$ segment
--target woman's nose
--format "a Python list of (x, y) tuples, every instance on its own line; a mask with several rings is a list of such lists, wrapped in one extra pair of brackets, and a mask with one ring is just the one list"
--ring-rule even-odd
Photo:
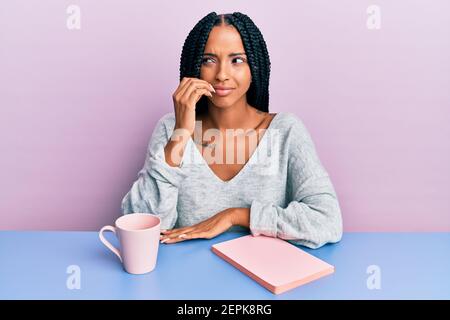
[(227, 66), (226, 63), (223, 62), (219, 64), (219, 66), (218, 71), (216, 75), (216, 78), (218, 82), (222, 82), (229, 79)]

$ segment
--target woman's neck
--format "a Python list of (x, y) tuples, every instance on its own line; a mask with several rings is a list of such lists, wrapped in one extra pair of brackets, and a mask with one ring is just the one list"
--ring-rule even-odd
[(232, 129), (236, 129), (240, 128), (245, 129), (250, 126), (254, 120), (255, 110), (245, 101), (239, 102), (232, 106), (227, 108), (223, 108), (217, 107), (211, 104), (208, 105), (208, 114), (207, 116), (209, 124), (208, 127), (212, 127), (221, 130)]

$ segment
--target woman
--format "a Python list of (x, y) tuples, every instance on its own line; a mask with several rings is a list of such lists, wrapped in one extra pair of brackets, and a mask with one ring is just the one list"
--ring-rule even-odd
[(198, 238), (212, 238), (234, 226), (248, 227), (252, 234), (276, 237), (312, 248), (317, 248), (329, 242), (338, 242), (342, 235), (342, 222), (340, 208), (333, 186), (317, 155), (309, 133), (299, 118), (290, 113), (268, 114), (270, 62), (265, 42), (261, 33), (249, 17), (241, 13), (218, 15), (212, 12), (199, 21), (189, 34), (183, 47), (180, 65), (180, 84), (173, 94), (174, 112), (165, 115), (158, 122), (151, 137), (145, 163), (131, 189), (122, 200), (122, 213), (143, 212), (155, 213), (160, 216), (162, 229), (161, 242), (168, 244)]

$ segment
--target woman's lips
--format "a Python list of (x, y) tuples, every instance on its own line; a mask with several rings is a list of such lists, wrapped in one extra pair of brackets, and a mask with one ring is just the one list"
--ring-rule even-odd
[(215, 94), (222, 97), (225, 96), (229, 95), (233, 89), (229, 88), (230, 89), (223, 89), (215, 88)]

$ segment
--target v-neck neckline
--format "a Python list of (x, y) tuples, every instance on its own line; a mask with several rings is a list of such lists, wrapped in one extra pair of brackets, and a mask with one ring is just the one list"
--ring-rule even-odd
[(281, 113), (276, 113), (265, 130), (262, 136), (253, 152), (243, 167), (239, 170), (237, 174), (233, 176), (230, 180), (224, 180), (217, 176), (215, 172), (211, 168), (206, 161), (200, 151), (196, 146), (191, 136), (189, 139), (192, 146), (196, 151), (197, 155), (201, 158), (202, 165), (205, 166), (207, 171), (209, 171), (209, 174), (213, 176), (219, 183), (224, 184), (230, 184), (242, 175), (247, 168), (260, 147), (260, 146), (264, 139), (266, 139), (266, 134), (267, 130), (271, 129), (275, 121)]

